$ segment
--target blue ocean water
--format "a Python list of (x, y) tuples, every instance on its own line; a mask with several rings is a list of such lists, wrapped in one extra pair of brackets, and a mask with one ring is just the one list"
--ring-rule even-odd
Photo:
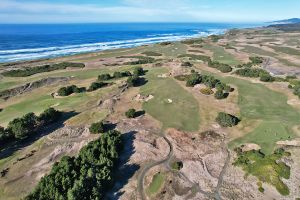
[(258, 24), (231, 24), (209, 23), (121, 23), (123, 24), (114, 23), (112, 24), (37, 24), (31, 25), (27, 24), (19, 25), (0, 25), (0, 62), (10, 62), (55, 57), (65, 55), (70, 55), (87, 52), (91, 52), (110, 49), (121, 48), (127, 48), (141, 45), (161, 42), (166, 41), (175, 41), (193, 37), (206, 36), (212, 34), (220, 34), (229, 29), (234, 28), (241, 28), (259, 26)]

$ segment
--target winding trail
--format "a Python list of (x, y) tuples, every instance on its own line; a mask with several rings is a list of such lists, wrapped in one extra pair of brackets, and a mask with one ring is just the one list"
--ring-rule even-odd
[[(193, 186), (190, 190), (195, 189), (196, 193), (194, 194), (200, 193), (211, 199), (220, 200), (222, 200), (220, 193), (220, 189), (221, 189), (223, 183), (223, 179), (227, 169), (230, 163), (230, 152), (224, 143), (223, 148), (226, 148), (227, 155), (224, 166), (223, 167), (218, 178), (218, 183), (216, 187), (212, 193), (203, 191), (197, 182), (196, 183), (190, 180), (186, 175), (179, 171), (178, 174), (180, 176), (188, 182)], [(170, 166), (170, 161), (172, 158), (174, 153), (173, 146), (169, 139), (167, 137), (163, 136), (163, 138), (167, 143), (169, 146), (170, 150), (166, 158), (162, 159), (164, 160), (157, 161), (153, 163), (147, 164), (142, 170), (138, 177), (137, 188), (139, 195), (141, 200), (145, 200), (147, 199), (145, 194), (144, 185), (144, 179), (147, 173), (150, 169), (154, 167), (165, 163), (168, 170), (172, 170)]]
[(169, 153), (165, 159), (146, 165), (141, 172), (138, 178), (138, 182), (137, 187), (139, 195), (142, 200), (146, 200), (146, 197), (144, 191), (144, 180), (145, 176), (150, 169), (154, 167), (165, 163), (169, 163), (169, 160), (172, 158), (173, 154), (173, 147), (170, 141), (164, 135), (163, 138), (168, 144), (170, 149)]

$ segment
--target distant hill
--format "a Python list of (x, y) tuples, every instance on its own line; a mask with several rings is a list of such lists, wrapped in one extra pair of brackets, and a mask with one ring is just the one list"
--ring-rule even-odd
[(300, 18), (292, 18), (290, 19), (281, 20), (270, 22), (273, 24), (287, 24), (300, 23)]

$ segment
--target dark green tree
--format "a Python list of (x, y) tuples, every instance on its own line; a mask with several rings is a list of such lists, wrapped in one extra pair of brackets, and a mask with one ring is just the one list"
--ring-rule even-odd
[(126, 112), (125, 113), (126, 117), (129, 118), (135, 118), (136, 114), (136, 110), (134, 109), (130, 109)]

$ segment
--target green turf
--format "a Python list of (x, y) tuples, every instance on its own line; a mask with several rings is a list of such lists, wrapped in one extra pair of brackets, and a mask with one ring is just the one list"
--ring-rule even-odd
[(161, 188), (163, 185), (165, 179), (165, 175), (159, 172), (160, 173), (155, 174), (153, 177), (152, 181), (147, 189), (147, 193), (151, 195), (153, 195), (157, 193)]
[[(155, 68), (147, 73), (146, 78), (149, 82), (145, 85), (141, 87), (141, 93), (144, 95), (148, 95), (152, 94), (154, 98), (147, 102), (143, 103), (143, 109), (149, 114), (161, 122), (162, 122), (163, 128), (176, 128), (185, 131), (194, 131), (198, 130), (200, 120), (198, 103), (196, 99), (188, 92), (177, 83), (174, 79), (170, 78), (158, 78), (158, 75), (162, 74), (167, 72), (166, 69), (160, 68)], [(174, 102), (170, 103), (169, 104), (168, 99), (170, 99)]]
[(67, 97), (59, 98), (54, 98), (50, 95), (52, 88), (47, 88), (40, 92), (37, 91), (25, 96), (27, 98), (22, 98), (20, 102), (11, 105), (5, 108), (0, 114), (0, 126), (6, 126), (9, 122), (15, 118), (20, 117), (30, 112), (33, 112), (37, 114), (41, 113), (44, 110), (52, 106), (60, 110), (67, 111), (75, 111), (80, 112), (88, 108), (92, 108), (88, 105), (95, 105), (102, 95), (108, 92), (117, 87), (118, 86), (111, 86), (113, 87), (105, 88), (101, 89), (94, 92), (75, 94)]
[(213, 60), (222, 63), (230, 65), (236, 65), (241, 64), (241, 62), (235, 59), (235, 57), (231, 54), (225, 51), (223, 47), (210, 45), (204, 45), (203, 47), (208, 50), (212, 51), (213, 53)]
[(247, 143), (252, 142), (260, 145), (264, 153), (268, 154), (272, 153), (277, 141), (293, 139), (295, 136), (291, 128), (295, 125), (299, 125), (300, 121), (300, 112), (296, 111), (294, 108), (287, 104), (287, 97), (283, 94), (271, 90), (261, 84), (253, 83), (235, 78), (230, 77), (223, 79), (228, 83), (238, 86), (239, 96), (238, 103), (241, 111), (240, 115), (242, 120), (259, 120), (260, 122), (259, 126), (245, 136), (230, 143), (230, 147), (235, 147), (243, 143)]

